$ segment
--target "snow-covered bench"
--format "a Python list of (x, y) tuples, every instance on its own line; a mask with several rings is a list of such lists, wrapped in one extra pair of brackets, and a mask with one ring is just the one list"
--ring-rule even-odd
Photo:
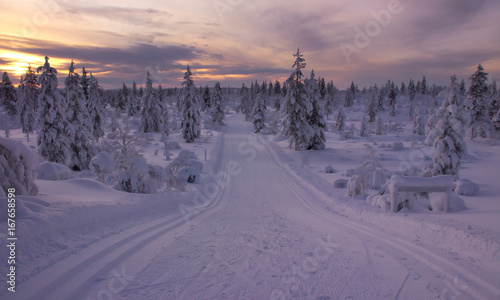
[(444, 199), (443, 208), (445, 212), (448, 211), (449, 203), (453, 187), (454, 177), (451, 175), (441, 175), (429, 178), (415, 177), (395, 175), (391, 177), (391, 182), (389, 186), (389, 190), (391, 195), (390, 202), (391, 200), (391, 211), (396, 212), (397, 206), (397, 198), (399, 192), (442, 192), (446, 193), (446, 197)]

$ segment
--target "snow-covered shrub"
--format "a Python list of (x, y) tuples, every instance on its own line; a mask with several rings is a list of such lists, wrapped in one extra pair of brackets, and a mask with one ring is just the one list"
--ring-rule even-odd
[(169, 143), (168, 141), (168, 146), (169, 150), (176, 150), (181, 148), (181, 147), (178, 142), (174, 141), (170, 141)]
[(354, 176), (350, 178), (347, 184), (347, 195), (351, 197), (354, 196), (363, 194), (365, 189), (365, 184), (363, 176), (359, 174), (355, 174)]
[(8, 194), (7, 191), (10, 188), (16, 188), (16, 195), (36, 195), (38, 192), (38, 188), (34, 182), (36, 175), (36, 169), (38, 165), (37, 155), (22, 143), (8, 139), (0, 138), (0, 173), (2, 174), (0, 177), (0, 188), (4, 194)]
[(455, 182), (453, 190), (457, 195), (472, 196), (476, 195), (479, 191), (479, 186), (471, 181), (467, 179), (461, 179)]
[(329, 174), (337, 172), (336, 171), (330, 164), (328, 167), (327, 165), (324, 169), (324, 173), (329, 173)]
[(70, 179), (72, 177), (72, 173), (70, 169), (66, 166), (61, 164), (50, 162), (45, 162), (40, 164), (37, 171), (37, 178), (45, 180), (53, 180), (57, 181)]
[(351, 177), (356, 174), (356, 169), (347, 169), (345, 173), (345, 176), (350, 177)]
[(156, 188), (155, 181), (151, 177), (149, 173), (149, 166), (146, 161), (143, 157), (134, 157), (129, 160), (129, 166), (127, 169), (123, 169), (116, 171), (110, 175), (117, 179), (116, 180), (114, 185), (115, 189), (120, 190), (131, 193), (151, 194), (156, 192)]
[(190, 167), (184, 167), (177, 172), (177, 177), (185, 182), (190, 183), (198, 183), (200, 179), (200, 172), (196, 168)]
[(335, 181), (333, 185), (336, 188), (346, 188), (348, 183), (348, 180), (346, 179), (339, 179)]
[(148, 168), (148, 172), (150, 177), (155, 184), (157, 189), (159, 189), (164, 185), (167, 180), (167, 176), (166, 176), (164, 168), (160, 166), (154, 165), (150, 165), (149, 163)]
[(104, 182), (106, 176), (110, 173), (114, 171), (115, 169), (114, 159), (113, 159), (112, 155), (107, 152), (101, 152), (91, 159), (89, 166), (90, 168), (98, 178), (99, 181)]

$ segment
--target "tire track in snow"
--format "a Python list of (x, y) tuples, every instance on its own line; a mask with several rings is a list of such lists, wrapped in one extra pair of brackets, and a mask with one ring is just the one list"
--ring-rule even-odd
[[(360, 233), (401, 251), (424, 264), (429, 268), (451, 280), (458, 278), (466, 278), (468, 283), (468, 288), (462, 291), (475, 299), (490, 299), (500, 297), (500, 289), (487, 282), (456, 264), (418, 245), (409, 242), (399, 237), (375, 230), (359, 223), (331, 214), (319, 209), (307, 200), (310, 195), (314, 195), (320, 198), (326, 197), (318, 191), (310, 187), (294, 174), (292, 170), (285, 172), (276, 153), (271, 148), (267, 140), (260, 138), (260, 142), (265, 146), (264, 154), (276, 175), (295, 195), (298, 201), (311, 211), (320, 217), (331, 221), (354, 232)], [(473, 289), (472, 285), (476, 286)], [(294, 176), (295, 180), (291, 178)]]

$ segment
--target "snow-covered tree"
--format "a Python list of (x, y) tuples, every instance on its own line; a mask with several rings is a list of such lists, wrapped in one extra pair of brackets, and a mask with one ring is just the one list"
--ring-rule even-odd
[(378, 135), (382, 135), (383, 133), (383, 124), (381, 118), (379, 117), (381, 116), (377, 117), (376, 121), (375, 134)]
[(351, 107), (353, 105), (354, 101), (355, 94), (354, 93), (351, 88), (348, 88), (346, 91), (344, 101), (344, 107)]
[(380, 89), (377, 99), (377, 110), (379, 111), (383, 111), (384, 109), (384, 94), (383, 89)]
[(413, 116), (415, 108), (415, 99), (416, 91), (415, 84), (412, 78), (410, 81), (408, 87), (408, 93), (410, 105), (409, 110), (409, 114), (410, 118), (413, 118)]
[(389, 93), (388, 97), (389, 113), (390, 116), (395, 116), (396, 112), (396, 99), (397, 95), (394, 86), (392, 86)]
[(255, 133), (260, 133), (261, 130), (265, 128), (266, 114), (267, 109), (264, 103), (264, 98), (260, 92), (256, 99), (254, 107), (252, 114), (253, 119), (253, 124)]
[(241, 113), (245, 115), (245, 120), (248, 121), (250, 120), (253, 109), (254, 102), (253, 102), (248, 89), (246, 86), (243, 86), (240, 93), (241, 93), (241, 97), (239, 109)]
[(90, 120), (91, 126), (91, 131), (92, 135), (96, 142), (102, 137), (104, 136), (103, 125), (104, 106), (103, 99), (100, 93), (99, 86), (97, 79), (91, 74), (89, 79), (88, 96), (87, 109), (89, 113)]
[(376, 121), (377, 111), (377, 107), (376, 109), (377, 103), (374, 93), (371, 93), (370, 98), (370, 99), (368, 102), (366, 109), (366, 113), (368, 116), (369, 117), (368, 122), (371, 123), (375, 122)]
[(23, 133), (25, 133), (27, 137), (27, 141), (29, 142), (29, 136), (36, 128), (36, 124), (35, 117), (38, 106), (37, 101), (39, 85), (37, 80), (37, 76), (34, 70), (33, 71), (30, 64), (28, 70), (25, 75), (21, 82), (19, 93), (18, 104), (18, 111), (20, 114), (20, 119)]
[(141, 102), (139, 97), (139, 93), (135, 82), (133, 82), (132, 88), (129, 94), (128, 93), (127, 108), (127, 112), (128, 116), (134, 116), (141, 111)]
[(305, 84), (306, 91), (310, 102), (312, 106), (312, 110), (308, 116), (307, 120), (313, 131), (313, 135), (310, 139), (307, 149), (311, 149), (320, 150), (325, 149), (325, 143), (326, 139), (324, 131), (326, 127), (326, 122), (324, 118), (318, 102), (321, 95), (317, 79), (316, 81), (314, 70), (312, 70), (310, 78), (306, 79)]
[(434, 142), (434, 147), (435, 151), (433, 159), (434, 166), (432, 170), (433, 176), (437, 175), (446, 174), (458, 176), (458, 173), (461, 166), (461, 160), (466, 156), (467, 152), (466, 144), (459, 132), (454, 129), (455, 126), (453, 117), (451, 111), (446, 111), (442, 119), (437, 123), (436, 127), (441, 133)]
[(460, 84), (459, 90), (461, 95), (466, 96), (466, 91), (467, 93), (465, 81), (463, 78)]
[(3, 72), (2, 81), (0, 84), (0, 97), (2, 105), (9, 116), (15, 116), (17, 113), (17, 97), (15, 88), (10, 79), (7, 72)]
[(92, 142), (94, 139), (91, 133), (92, 131), (90, 116), (87, 109), (85, 98), (80, 82), (80, 77), (75, 71), (74, 64), (72, 60), (69, 70), (68, 76), (65, 80), (66, 102), (68, 105), (68, 130), (70, 141), (70, 168), (77, 170), (89, 169), (89, 164), (93, 156), (93, 147)]
[(143, 93), (143, 97), (142, 101), (143, 105), (140, 114), (140, 120), (139, 131), (146, 133), (151, 132), (160, 132), (162, 125), (162, 114), (163, 116), (162, 108), (153, 90), (152, 82), (149, 71), (147, 71), (145, 86), (146, 84), (146, 88)]
[(85, 101), (85, 103), (88, 103), (89, 99), (89, 88), (90, 82), (86, 71), (84, 66), (82, 69), (82, 74), (80, 78), (81, 81), (80, 82), (82, 89)]
[(365, 115), (363, 115), (361, 122), (360, 132), (360, 136), (363, 137), (368, 137), (368, 131), (367, 120)]
[(3, 174), (0, 177), (0, 197), (6, 197), (10, 191), (8, 189), (15, 189), (15, 195), (36, 195), (38, 192), (38, 188), (35, 183), (37, 166), (38, 166), (38, 156), (26, 146), (20, 142), (0, 137), (0, 174)]
[(181, 109), (183, 118), (181, 126), (182, 130), (182, 135), (186, 142), (190, 143), (194, 141), (200, 134), (200, 119), (201, 119), (198, 107), (197, 106), (196, 92), (194, 90), (194, 84), (191, 71), (189, 65), (188, 66), (184, 76), (184, 80), (182, 84), (184, 86), (183, 93), (183, 99)]
[(210, 107), (211, 109), (212, 104), (210, 92), (210, 90), (208, 86), (205, 86), (204, 91), (203, 89), (201, 100), (202, 98), (202, 111), (209, 111)]
[(57, 71), (50, 66), (49, 59), (46, 55), (44, 66), (38, 67), (37, 72), (42, 72), (38, 79), (41, 86), (41, 91), (38, 98), (39, 106), (39, 128), (37, 140), (39, 154), (44, 158), (49, 161), (67, 165), (70, 153), (69, 148), (71, 144), (66, 131), (68, 126), (66, 115), (66, 109), (65, 102), (57, 87)]
[(420, 92), (423, 96), (424, 95), (428, 94), (428, 89), (426, 77), (424, 74), (421, 82), (420, 85)]
[(222, 90), (219, 82), (217, 82), (214, 87), (211, 94), (210, 99), (211, 97), (211, 105), (210, 114), (212, 126), (218, 127), (224, 125), (224, 120), (225, 114), (222, 105), (223, 99)]
[(345, 121), (346, 117), (343, 111), (342, 107), (340, 107), (339, 111), (336, 118), (336, 122), (335, 129), (338, 131), (344, 131), (345, 127)]
[(471, 131), (471, 139), (475, 138), (478, 134), (482, 137), (486, 137), (487, 132), (490, 131), (491, 123), (487, 116), (488, 116), (486, 100), (486, 96), (488, 91), (487, 81), (487, 77), (488, 73), (484, 72), (484, 69), (481, 64), (477, 66), (477, 71), (470, 77), (471, 83), (468, 94), (468, 97), (471, 101), (469, 110), (471, 114), (471, 121), (470, 125)]
[(325, 100), (324, 111), (328, 121), (330, 115), (333, 113), (334, 104), (335, 100), (335, 91), (333, 91), (333, 87), (331, 91), (330, 92), (330, 88), (327, 88), (327, 92), (328, 91), (325, 96), (326, 102)]
[(417, 108), (413, 116), (413, 125), (412, 130), (413, 128), (413, 133), (415, 133), (419, 135), (424, 135), (425, 133), (425, 126), (424, 119), (422, 115), (421, 110), (420, 108)]
[(120, 112), (124, 112), (126, 110), (128, 102), (129, 92), (129, 91), (124, 82), (123, 85), (118, 97), (115, 108), (116, 108), (116, 110)]
[(311, 138), (314, 134), (314, 130), (309, 124), (307, 118), (309, 116), (312, 109), (312, 105), (308, 100), (308, 96), (304, 86), (302, 69), (306, 66), (305, 60), (300, 52), (300, 49), (297, 49), (297, 53), (292, 55), (296, 58), (292, 68), (295, 68), (287, 81), (287, 95), (284, 109), (285, 117), (283, 125), (283, 135), (289, 138), (289, 145), (295, 149), (295, 151), (300, 151), (307, 147)]

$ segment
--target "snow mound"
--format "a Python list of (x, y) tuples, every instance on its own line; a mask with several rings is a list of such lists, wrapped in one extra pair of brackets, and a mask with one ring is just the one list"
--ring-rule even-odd
[(190, 160), (189, 161), (189, 166), (194, 168), (198, 170), (200, 172), (202, 172), (203, 168), (203, 163), (201, 161), (193, 159), (192, 159)]
[(471, 181), (467, 179), (461, 179), (456, 182), (455, 182), (453, 190), (457, 195), (472, 196), (476, 196), (479, 191), (479, 186)]
[(336, 188), (342, 188), (342, 189), (347, 187), (348, 181), (347, 179), (339, 179), (335, 181), (333, 185)]
[(4, 138), (0, 138), (0, 172), (2, 175), (0, 178), (0, 197), (4, 197), (7, 193), (7, 189), (14, 188), (17, 195), (36, 195), (38, 191), (38, 187), (35, 185), (34, 181), (36, 177), (36, 169), (38, 165), (38, 158), (36, 154), (22, 143)]
[(324, 173), (329, 173), (327, 174), (335, 173), (336, 171), (330, 164), (328, 167), (327, 165), (324, 169)]
[(67, 166), (60, 164), (52, 162), (45, 162), (40, 165), (38, 169), (37, 174), (38, 179), (47, 180), (53, 180), (57, 181), (70, 179), (72, 176), (72, 172)]
[(180, 179), (185, 182), (190, 183), (198, 183), (200, 179), (200, 173), (198, 169), (191, 167), (184, 167), (178, 171), (177, 176)]
[(114, 171), (115, 166), (114, 161), (112, 155), (106, 152), (101, 152), (91, 159), (89, 166), (89, 167), (93, 172), (99, 179), (100, 181), (104, 181), (104, 176)]
[(143, 157), (135, 157), (130, 160), (130, 164), (126, 170), (116, 171), (107, 176), (106, 181), (107, 183), (114, 184), (115, 189), (123, 191), (130, 193), (151, 194), (156, 192), (156, 184), (155, 180), (150, 177), (149, 170), (149, 166), (146, 161)]
[(363, 194), (364, 190), (364, 181), (363, 177), (359, 174), (357, 174), (350, 178), (347, 184), (347, 195), (352, 197), (353, 196), (359, 195)]

